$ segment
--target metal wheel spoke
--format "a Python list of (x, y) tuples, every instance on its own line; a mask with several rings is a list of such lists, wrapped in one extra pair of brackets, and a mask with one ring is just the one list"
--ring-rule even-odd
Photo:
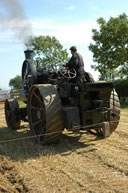
[(68, 77), (71, 78), (70, 72), (69, 74), (68, 72)]
[(63, 75), (67, 74), (67, 71), (61, 73), (65, 74)]
[(71, 72), (70, 73), (70, 74), (75, 75), (75, 73)]

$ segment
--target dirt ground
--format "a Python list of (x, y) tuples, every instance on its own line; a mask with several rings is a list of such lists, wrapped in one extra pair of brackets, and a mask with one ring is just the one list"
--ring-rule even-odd
[[(84, 131), (80, 133), (79, 131), (75, 132), (65, 132), (62, 137), (59, 143), (46, 146), (37, 145), (30, 137), (30, 139), (4, 143), (0, 143), (0, 192), (19, 192), (42, 193), (113, 193), (128, 193), (128, 118), (128, 110), (121, 109), (121, 121), (116, 131), (108, 138), (104, 139), (98, 138)], [(3, 109), (0, 109), (0, 135), (1, 140), (23, 137), (27, 137), (31, 135), (30, 131), (28, 127), (23, 127), (18, 131), (9, 131), (6, 127)]]

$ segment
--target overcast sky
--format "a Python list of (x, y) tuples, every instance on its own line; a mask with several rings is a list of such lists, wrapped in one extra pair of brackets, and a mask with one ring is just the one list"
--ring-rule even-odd
[(96, 81), (98, 78), (98, 72), (94, 72), (91, 68), (91, 64), (93, 64), (92, 53), (88, 49), (89, 44), (92, 42), (91, 33), (92, 28), (98, 28), (96, 21), (99, 17), (104, 17), (107, 21), (111, 16), (115, 17), (125, 12), (128, 16), (128, 1), (124, 0), (59, 0), (0, 0), (0, 88), (6, 89), (9, 88), (9, 80), (17, 75), (21, 75), (21, 70), (24, 59), (24, 51), (25, 49), (24, 42), (27, 35), (46, 35), (55, 36), (69, 53), (69, 57), (70, 55), (69, 48), (73, 45), (77, 46), (78, 50), (82, 55), (84, 59), (85, 65), (85, 70), (92, 73)]

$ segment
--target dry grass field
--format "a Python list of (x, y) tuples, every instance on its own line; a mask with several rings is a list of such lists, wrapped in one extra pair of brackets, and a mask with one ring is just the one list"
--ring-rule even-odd
[[(24, 193), (28, 192), (33, 193), (128, 193), (128, 108), (121, 108), (121, 118), (120, 123), (116, 131), (108, 138), (104, 139), (98, 138), (90, 134), (85, 131), (81, 132), (78, 131), (74, 132), (65, 132), (58, 144), (43, 146), (36, 144), (32, 138), (3, 143), (0, 143), (0, 192), (13, 193), (23, 192)], [(17, 131), (9, 131), (6, 126), (5, 122), (3, 109), (0, 109), (0, 141), (23, 137), (32, 136), (28, 126), (23, 127)]]

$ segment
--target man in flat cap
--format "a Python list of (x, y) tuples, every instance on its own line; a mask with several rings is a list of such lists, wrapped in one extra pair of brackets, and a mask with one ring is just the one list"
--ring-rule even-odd
[(79, 80), (83, 82), (85, 79), (85, 78), (84, 63), (83, 58), (77, 51), (77, 50), (76, 46), (72, 46), (70, 49), (72, 56), (68, 63), (64, 64), (64, 66), (69, 68), (70, 70), (74, 68), (76, 70), (77, 74), (78, 81)]

